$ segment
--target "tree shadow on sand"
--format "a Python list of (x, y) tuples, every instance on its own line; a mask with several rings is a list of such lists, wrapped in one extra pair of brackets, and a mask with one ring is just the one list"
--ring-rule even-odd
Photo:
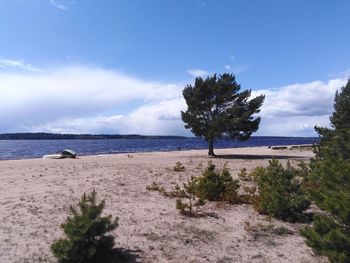
[(277, 155), (279, 154), (273, 155), (265, 155), (247, 154), (228, 154), (224, 155), (216, 155), (211, 158), (224, 159), (267, 159), (301, 159), (299, 160), (305, 159), (309, 159), (309, 157), (305, 156), (301, 156), (283, 155)]
[(111, 253), (106, 263), (142, 263), (142, 261), (139, 254), (141, 253), (141, 250), (137, 250), (120, 248), (116, 248), (112, 249), (110, 253)]

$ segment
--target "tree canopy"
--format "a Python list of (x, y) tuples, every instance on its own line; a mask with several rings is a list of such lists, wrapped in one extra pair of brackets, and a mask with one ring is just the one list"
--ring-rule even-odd
[(341, 88), (340, 93), (337, 91), (335, 96), (334, 103), (334, 112), (330, 118), (331, 124), (332, 129), (327, 128), (323, 127), (315, 127), (315, 131), (316, 130), (320, 137), (320, 143), (316, 150), (317, 158), (321, 158), (325, 156), (326, 152), (332, 151), (332, 155), (336, 155), (346, 159), (350, 159), (350, 93), (350, 80), (348, 80), (347, 84)]
[(325, 212), (315, 217), (314, 222), (314, 226), (304, 229), (302, 233), (307, 239), (307, 244), (312, 247), (315, 251), (328, 257), (331, 262), (343, 263), (350, 262), (350, 176), (350, 79), (341, 91), (336, 93), (334, 104), (334, 112), (330, 118), (332, 129), (315, 127), (320, 136), (320, 144), (315, 148), (316, 158), (311, 161), (311, 171), (309, 175), (306, 179), (306, 184), (311, 200), (315, 202)]
[(190, 129), (196, 136), (205, 138), (209, 145), (209, 155), (214, 155), (213, 147), (213, 143), (216, 138), (228, 137), (239, 140), (245, 140), (249, 138), (253, 132), (257, 132), (260, 122), (260, 117), (255, 117), (254, 114), (258, 113), (264, 100), (264, 94), (251, 99), (251, 90), (245, 90), (239, 93), (241, 86), (237, 83), (233, 74), (224, 73), (218, 76), (215, 74), (205, 79), (198, 77), (195, 80), (194, 86), (188, 84), (183, 91), (183, 95), (186, 101), (188, 108), (186, 112), (181, 112), (183, 121), (185, 122), (185, 128)]

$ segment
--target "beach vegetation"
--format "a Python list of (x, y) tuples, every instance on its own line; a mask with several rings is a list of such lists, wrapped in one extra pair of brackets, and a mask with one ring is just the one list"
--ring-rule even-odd
[(268, 225), (259, 223), (257, 224), (253, 224), (249, 221), (245, 221), (244, 224), (244, 230), (255, 235), (264, 234), (262, 233), (269, 234), (269, 233), (281, 236), (292, 235), (295, 233), (290, 229), (284, 226), (275, 226), (274, 224), (270, 223)]
[(304, 228), (301, 233), (307, 238), (306, 243), (311, 247), (319, 254), (327, 256), (331, 262), (343, 263), (350, 262), (350, 142), (350, 79), (341, 91), (336, 93), (334, 103), (334, 111), (330, 119), (332, 129), (315, 127), (320, 137), (320, 144), (315, 146), (315, 157), (310, 164), (311, 169), (305, 181), (305, 188), (307, 189), (309, 197), (322, 211), (314, 217), (313, 226)]
[(165, 192), (165, 188), (161, 186), (156, 182), (151, 182), (153, 183), (147, 186), (146, 187), (147, 190), (152, 191), (158, 191), (162, 193), (163, 192)]
[[(185, 215), (190, 216), (194, 215), (193, 210), (193, 208), (195, 204), (198, 206), (201, 204), (198, 202), (195, 203), (196, 199), (195, 196), (195, 192), (194, 185), (192, 182), (196, 179), (193, 177), (191, 177), (191, 180), (186, 183), (183, 184), (183, 189), (177, 188), (178, 194), (176, 202), (176, 209), (178, 209), (179, 210), (181, 214)], [(185, 198), (188, 202), (183, 202), (181, 198)]]
[(336, 92), (334, 102), (334, 111), (330, 117), (330, 122), (331, 128), (321, 127), (316, 126), (315, 129), (318, 134), (320, 139), (319, 143), (315, 145), (314, 149), (316, 154), (316, 158), (321, 159), (324, 157), (332, 155), (340, 157), (344, 159), (350, 159), (350, 92), (350, 78), (347, 83), (341, 90)]
[(192, 177), (188, 182), (184, 184), (183, 189), (180, 190), (183, 194), (189, 201), (188, 206), (181, 206), (180, 201), (177, 201), (177, 205), (178, 209), (183, 208), (188, 208), (190, 212), (192, 209), (192, 204), (195, 200), (195, 205), (204, 205), (205, 200), (212, 201), (226, 201), (232, 203), (238, 203), (239, 199), (238, 190), (240, 186), (238, 180), (234, 180), (231, 176), (229, 171), (226, 166), (220, 171), (218, 171), (213, 163), (209, 162), (207, 168), (203, 171), (201, 176), (196, 177)]
[(105, 201), (97, 202), (96, 192), (94, 189), (93, 192), (87, 195), (84, 193), (77, 207), (70, 206), (70, 215), (67, 219), (61, 226), (66, 236), (54, 242), (51, 246), (51, 250), (60, 263), (99, 263), (108, 262), (114, 246), (114, 236), (106, 234), (118, 228), (118, 218), (113, 219), (111, 215), (105, 216), (101, 216), (102, 213), (105, 206)]
[(203, 200), (216, 201), (227, 201), (233, 203), (238, 202), (238, 190), (240, 186), (238, 180), (234, 180), (231, 175), (226, 165), (221, 171), (217, 170), (215, 165), (210, 161), (207, 168), (203, 172), (201, 176), (194, 178), (190, 183), (194, 190), (195, 195), (199, 198)]
[(326, 156), (322, 161), (318, 161), (317, 164), (313, 164), (313, 168), (311, 172), (313, 181), (316, 188), (309, 191), (310, 197), (322, 211), (314, 217), (313, 226), (307, 227), (300, 232), (307, 238), (306, 243), (318, 253), (327, 256), (331, 262), (350, 262), (350, 164), (349, 160), (345, 160), (334, 156)]
[(237, 83), (234, 74), (223, 73), (225, 74), (209, 76), (205, 79), (198, 77), (195, 80), (194, 86), (188, 84), (183, 91), (183, 95), (188, 107), (186, 111), (181, 111), (182, 119), (185, 123), (185, 128), (190, 129), (194, 135), (204, 138), (208, 142), (209, 156), (214, 156), (214, 140), (219, 138), (228, 137), (232, 139), (243, 140), (249, 139), (252, 133), (257, 131), (260, 123), (260, 117), (254, 116), (259, 112), (264, 100), (264, 94), (251, 99), (251, 90), (245, 90), (239, 93), (241, 86)]
[(301, 174), (301, 169), (292, 167), (288, 161), (287, 167), (283, 167), (279, 161), (275, 159), (269, 161), (269, 165), (265, 168), (260, 167), (255, 171), (253, 171), (255, 177), (257, 178), (258, 194), (254, 196), (254, 206), (260, 213), (286, 221), (290, 222), (294, 222), (305, 219), (304, 211), (308, 208), (310, 203), (303, 192), (302, 181), (299, 175)]
[(160, 186), (158, 183), (154, 182), (153, 183), (147, 186), (146, 187), (147, 190), (152, 191), (156, 191), (163, 195), (163, 196), (173, 198), (187, 198), (187, 195), (184, 189), (182, 188), (177, 184), (176, 185), (173, 190), (167, 191), (164, 186)]
[(177, 161), (173, 169), (174, 171), (179, 172), (185, 171), (186, 169), (185, 167), (181, 162)]
[(238, 174), (238, 176), (241, 181), (252, 182), (257, 182), (258, 180), (259, 174), (260, 176), (263, 172), (265, 168), (261, 166), (257, 166), (254, 170), (249, 173), (248, 172), (246, 168), (241, 169), (241, 170)]
[[(201, 206), (205, 204), (205, 201), (226, 201), (230, 203), (236, 203), (240, 202), (238, 192), (239, 186), (238, 180), (234, 180), (231, 176), (226, 166), (220, 171), (218, 171), (213, 163), (209, 162), (207, 168), (203, 171), (201, 176), (196, 177), (192, 177), (188, 182), (183, 184), (183, 188), (177, 187), (173, 193), (177, 193), (176, 207), (180, 212), (181, 214), (188, 215), (194, 215), (193, 208), (195, 206)], [(183, 202), (182, 198), (187, 200), (187, 202)]]

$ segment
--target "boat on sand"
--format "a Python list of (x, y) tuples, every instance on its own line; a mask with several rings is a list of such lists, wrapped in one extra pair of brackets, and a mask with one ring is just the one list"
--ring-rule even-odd
[(44, 155), (43, 158), (48, 159), (57, 159), (72, 158), (76, 158), (77, 153), (74, 151), (70, 149), (67, 149), (60, 151), (54, 154)]

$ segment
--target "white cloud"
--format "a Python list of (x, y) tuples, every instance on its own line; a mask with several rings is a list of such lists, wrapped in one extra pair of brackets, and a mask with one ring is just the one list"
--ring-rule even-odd
[[(164, 131), (155, 129), (160, 125), (154, 123), (158, 121), (161, 123), (179, 121), (180, 112), (169, 105), (183, 105), (181, 92), (184, 85), (179, 85), (167, 83), (147, 82), (130, 77), (117, 72), (96, 68), (91, 68), (79, 66), (74, 66), (57, 69), (51, 72), (46, 72), (31, 74), (0, 72), (0, 118), (1, 122), (0, 132), (15, 131), (35, 131), (39, 130), (52, 131), (62, 130), (80, 132), (106, 131), (116, 133), (127, 131), (131, 131), (138, 126), (137, 131), (147, 131), (162, 134), (169, 128), (164, 126)], [(121, 111), (123, 115), (114, 113)], [(141, 112), (147, 113), (144, 117)]]
[(329, 117), (333, 111), (333, 102), (336, 90), (345, 85), (346, 79), (333, 79), (325, 83), (321, 81), (317, 81), (301, 84), (295, 84), (281, 87), (277, 89), (269, 89), (252, 92), (252, 97), (264, 93), (266, 97), (260, 115), (262, 118), (261, 128), (258, 134), (271, 135), (302, 136), (315, 134), (313, 130), (315, 125), (322, 126), (329, 126)]
[(72, 5), (76, 4), (76, 1), (68, 0), (49, 0), (49, 1), (53, 7), (57, 8), (61, 10), (66, 10)]
[(26, 63), (22, 60), (6, 59), (0, 59), (0, 69), (17, 69), (27, 71), (38, 72), (42, 71), (40, 69), (35, 67), (30, 64)]
[(30, 131), (38, 131), (62, 133), (108, 133), (131, 134), (160, 135), (191, 135), (189, 131), (185, 131), (180, 115), (180, 110), (185, 110), (186, 106), (185, 101), (181, 98), (166, 100), (156, 103), (152, 103), (144, 105), (125, 115), (115, 115), (79, 118), (66, 118), (36, 126), (28, 127), (26, 128)]
[(187, 73), (195, 77), (204, 77), (210, 74), (209, 73), (209, 72), (206, 71), (201, 69), (189, 69), (188, 68)]
[[(14, 72), (0, 71), (0, 132), (12, 132), (35, 131), (81, 133), (121, 133), (190, 135), (189, 131), (184, 128), (179, 112), (186, 109), (186, 105), (182, 95), (182, 90), (186, 83), (175, 84), (145, 81), (110, 70), (80, 66), (71, 66), (56, 69), (52, 71), (30, 73), (26, 72)], [(251, 92), (253, 97), (263, 93), (267, 96), (261, 112), (262, 121), (257, 135), (310, 136), (315, 135), (313, 128), (316, 124), (324, 126), (329, 123), (329, 116), (333, 110), (333, 102), (335, 91), (345, 84), (346, 79), (333, 79), (326, 83), (319, 81), (285, 86), (275, 89), (265, 89)]]
[(232, 68), (228, 65), (225, 65), (224, 68), (226, 70), (230, 70)]

